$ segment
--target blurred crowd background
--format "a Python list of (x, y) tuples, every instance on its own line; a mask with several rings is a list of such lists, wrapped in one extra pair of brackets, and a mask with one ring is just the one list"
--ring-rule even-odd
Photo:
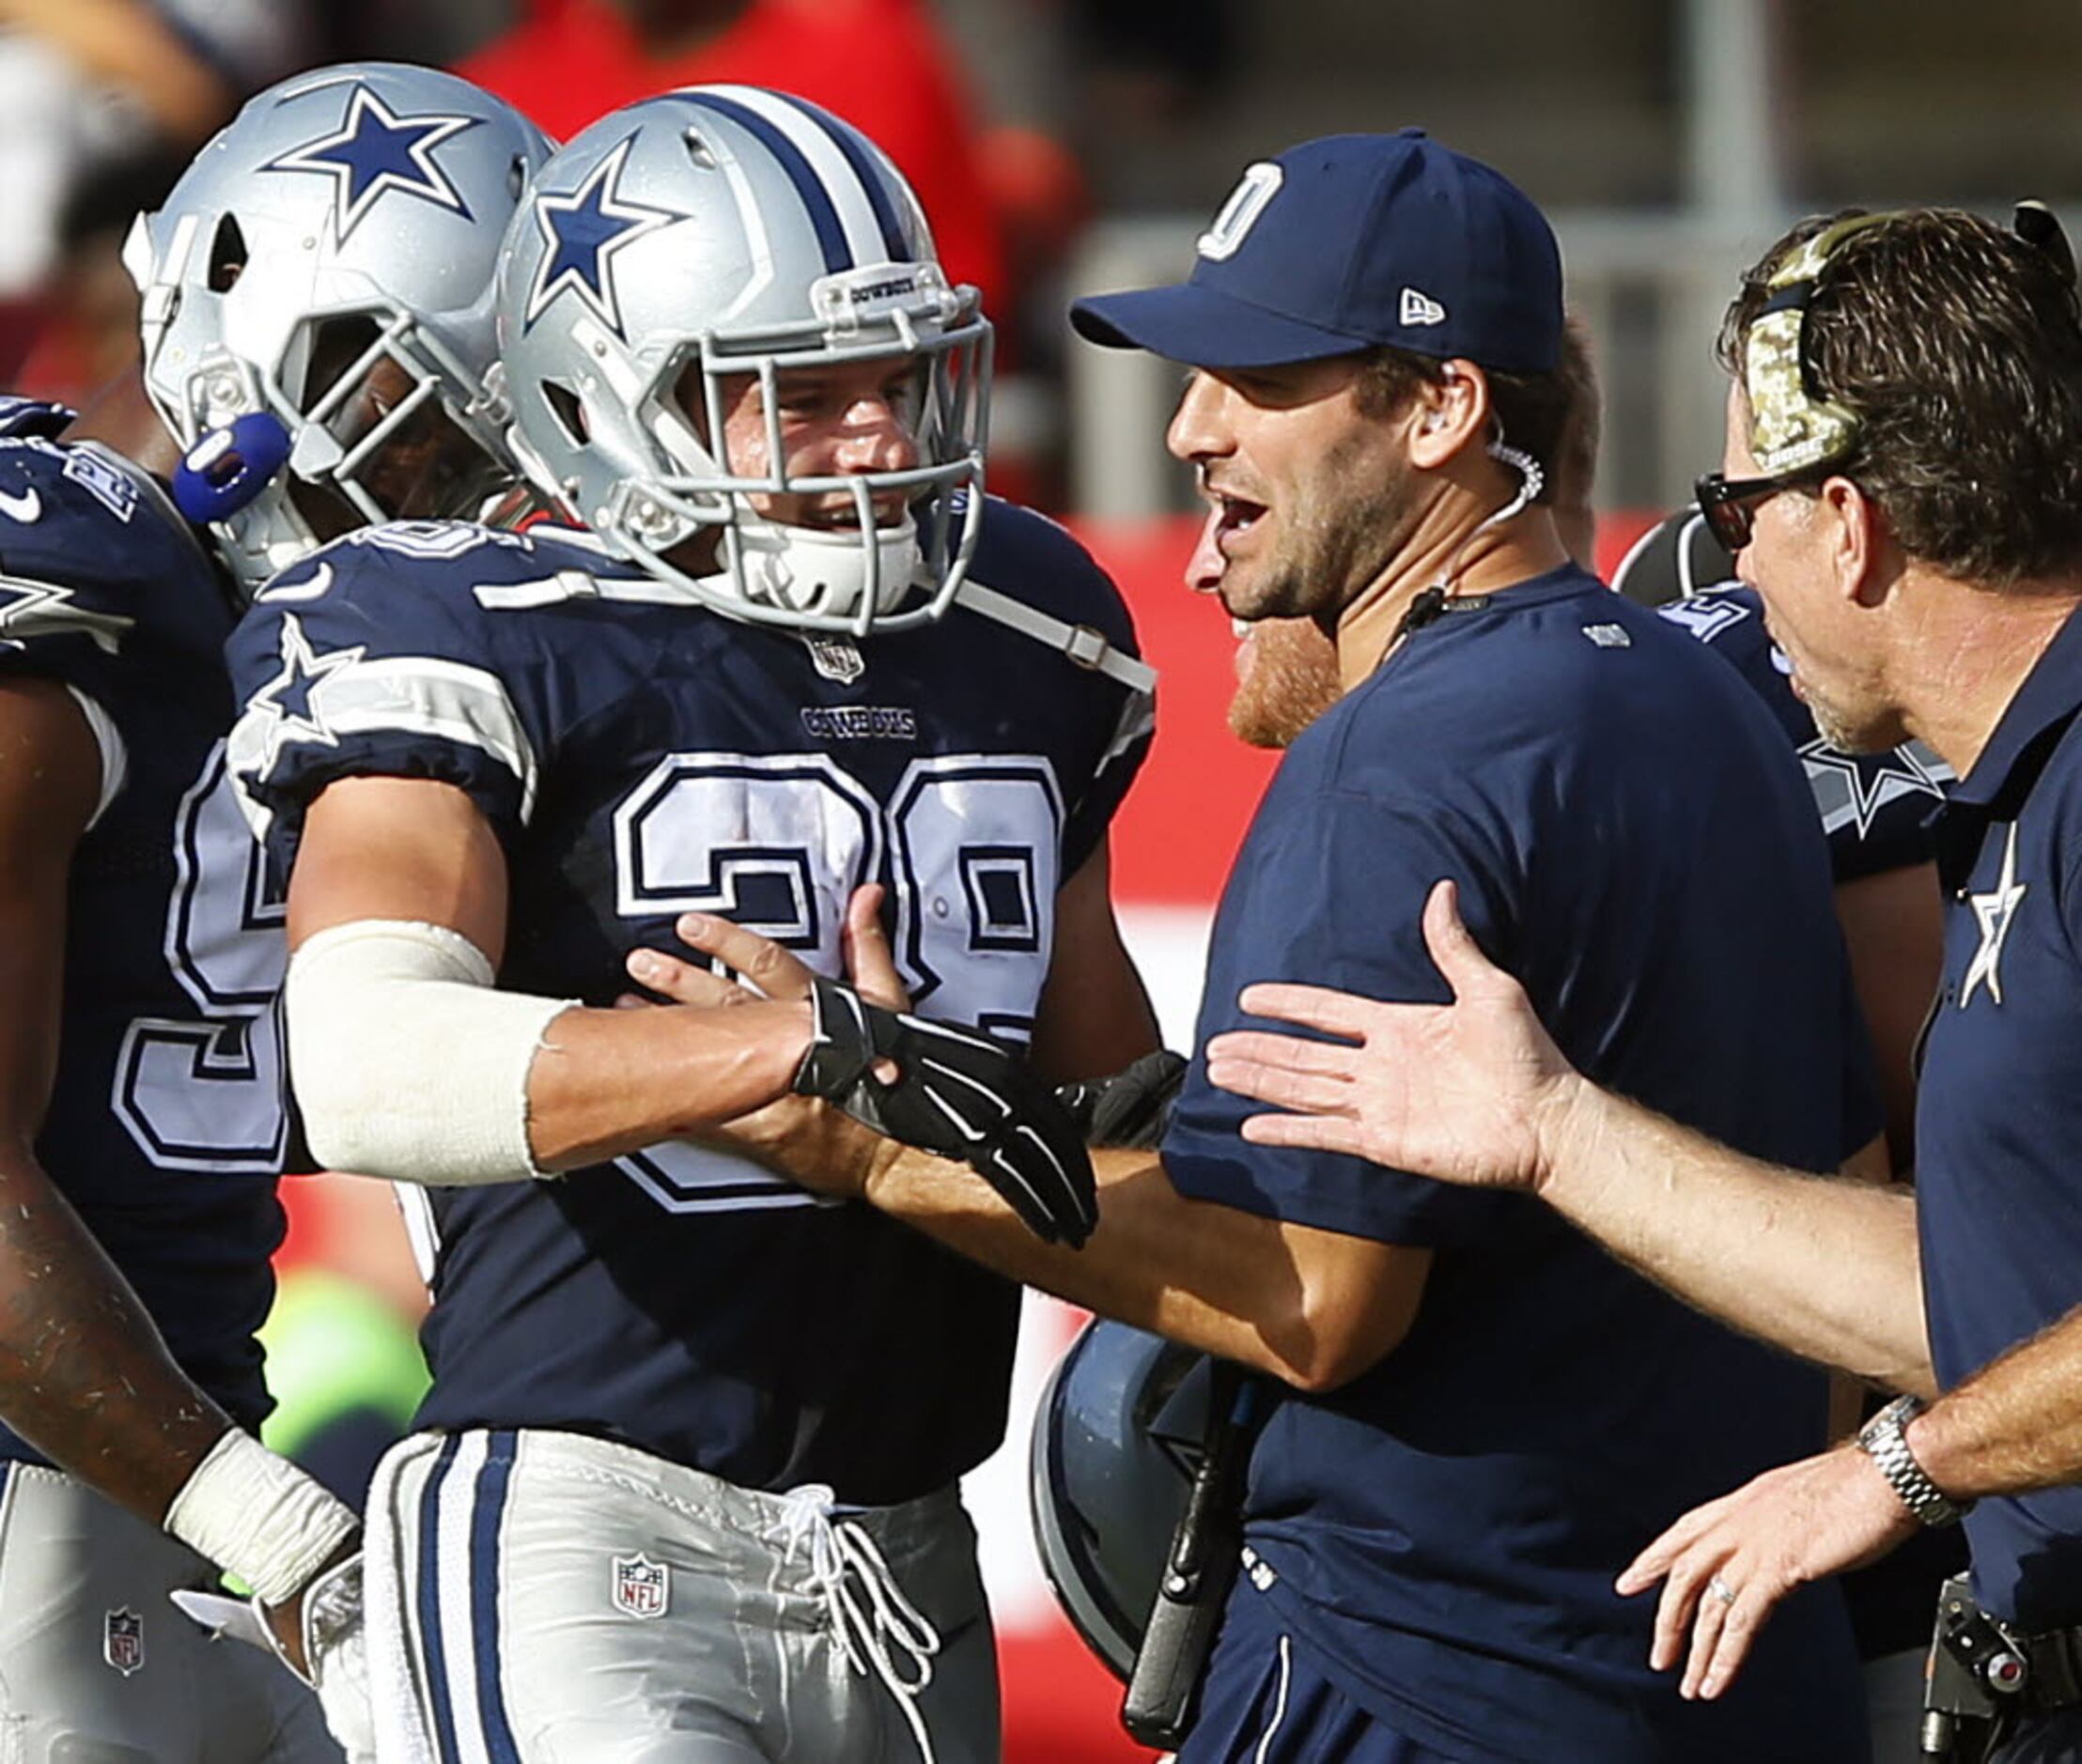
[[(1185, 594), (1178, 576), (1195, 530), (1189, 480), (1158, 444), (1177, 377), (1160, 362), (1072, 345), (1062, 317), (1067, 295), (1173, 277), (1244, 163), (1310, 135), (1419, 124), (1517, 179), (1554, 217), (1605, 391), (1597, 499), (1605, 566), (1718, 455), (1721, 384), (1709, 344), (1739, 269), (1795, 214), (1856, 203), (1949, 202), (2000, 214), (2028, 194), (2067, 209), (2082, 196), (2082, 6), (2051, 0), (1967, 8), (1949, 0), (1509, 0), (1453, 8), (1394, 0), (0, 0), (0, 387), (82, 402), (135, 356), (135, 298), (118, 260), (124, 232), (247, 93), (305, 65), (373, 57), (455, 67), (515, 101), (560, 138), (616, 105), (675, 85), (728, 79), (782, 86), (831, 108), (884, 144), (922, 193), (952, 274), (981, 285), (1002, 336), (991, 463), (993, 487), (1071, 519), (1120, 577), (1164, 681), (1158, 746), (1115, 839), (1124, 916), (1175, 1045), (1189, 1040), (1207, 918), (1232, 849), (1270, 765), (1223, 733), (1232, 642), (1225, 618)], [(283, 1402), (271, 1439), (346, 1485), (406, 1420), (423, 1378), (411, 1334), (424, 1297), (385, 1188), (330, 1177), (293, 1186), (283, 1301), (271, 1326), (271, 1374)], [(1117, 1691), (1056, 1620), (1028, 1542), (1020, 1437), (972, 1485), (1006, 1656), (1008, 1757), (1059, 1763), (1139, 1756), (1111, 1725)], [(1020, 1371), (1027, 1403), (1076, 1322), (1059, 1307), (1033, 1306)]]

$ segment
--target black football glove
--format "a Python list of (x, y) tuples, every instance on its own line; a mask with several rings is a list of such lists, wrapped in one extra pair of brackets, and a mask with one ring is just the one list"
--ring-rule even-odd
[(1189, 1064), (1183, 1057), (1165, 1049), (1145, 1055), (1112, 1075), (1058, 1086), (1054, 1093), (1091, 1146), (1153, 1150), (1161, 1142)]
[[(1083, 1138), (1049, 1087), (1027, 1068), (1013, 1049), (977, 1029), (932, 1021), (872, 1005), (845, 984), (818, 977), (812, 984), (816, 1033), (793, 1083), (796, 1092), (823, 1098), (887, 1137), (971, 1166), (1043, 1241), (1081, 1246), (1097, 1221), (1094, 1179)], [(872, 1064), (886, 1058), (899, 1068), (898, 1081), (885, 1085), (873, 1075)]]

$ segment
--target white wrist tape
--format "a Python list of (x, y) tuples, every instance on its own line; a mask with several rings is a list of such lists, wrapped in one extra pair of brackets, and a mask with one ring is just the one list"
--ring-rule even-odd
[(263, 1602), (273, 1606), (287, 1602), (357, 1527), (356, 1515), (312, 1478), (236, 1427), (223, 1434), (171, 1502), (163, 1522), (165, 1530), (213, 1563), (242, 1579)]
[(309, 1146), (327, 1168), (433, 1185), (464, 1185), (540, 1178), (528, 1137), (527, 1074), (550, 1022), (577, 1002), (497, 991), (491, 963), (466, 938), (450, 929), (427, 923), (368, 920), (333, 927), (306, 940), (290, 961), (286, 985), (289, 1070)]

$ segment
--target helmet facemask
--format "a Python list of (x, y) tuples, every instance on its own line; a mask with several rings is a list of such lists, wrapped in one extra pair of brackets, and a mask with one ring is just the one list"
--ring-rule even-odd
[(269, 401), (289, 426), (294, 442), (283, 487), (288, 500), (321, 539), (385, 520), (474, 517), (513, 480), (500, 455), (496, 403), (434, 335), (403, 312), (375, 312), (329, 317), (299, 329), (290, 358), (303, 387), (302, 412), (280, 410), (281, 388), (269, 388)]
[[(979, 531), (992, 336), (971, 290), (947, 291), (935, 265), (877, 266), (831, 278), (817, 290), (820, 308), (846, 310), (845, 318), (754, 333), (707, 332), (665, 358), (637, 407), (654, 469), (618, 483), (593, 523), (617, 550), (716, 610), (746, 621), (857, 636), (910, 628), (940, 617), (964, 581)], [(915, 448), (917, 463), (897, 469), (806, 474), (790, 472), (786, 412), (791, 379), (879, 362), (908, 369), (910, 386), (890, 402)], [(584, 423), (583, 402), (566, 389), (548, 386), (546, 399), (567, 428)], [(895, 286), (903, 302), (874, 301), (884, 309), (857, 318), (845, 306), (856, 291)], [(764, 419), (751, 444), (731, 412), (742, 401)]]
[(215, 524), (223, 549), (241, 580), (254, 586), (320, 544), (368, 525), (402, 518), (471, 518), (514, 482), (514, 472), (501, 457), (498, 403), (433, 330), (399, 308), (376, 306), (311, 317), (296, 324), (278, 357), (256, 363), (217, 348), (205, 353), (182, 383), (182, 403), (162, 412), (185, 448), (252, 410), (264, 411), (282, 422), (292, 443), (287, 467), (248, 505)]

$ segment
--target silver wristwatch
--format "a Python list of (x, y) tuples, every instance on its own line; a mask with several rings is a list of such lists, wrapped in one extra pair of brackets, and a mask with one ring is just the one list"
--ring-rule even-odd
[(1919, 1399), (1906, 1394), (1889, 1402), (1868, 1420), (1856, 1438), (1857, 1446), (1872, 1459), (1901, 1501), (1924, 1526), (1940, 1526), (1956, 1523), (1973, 1505), (1972, 1501), (1957, 1502), (1945, 1495), (1927, 1476), (1914, 1456), (1905, 1437), (1905, 1426), (1925, 1408)]

